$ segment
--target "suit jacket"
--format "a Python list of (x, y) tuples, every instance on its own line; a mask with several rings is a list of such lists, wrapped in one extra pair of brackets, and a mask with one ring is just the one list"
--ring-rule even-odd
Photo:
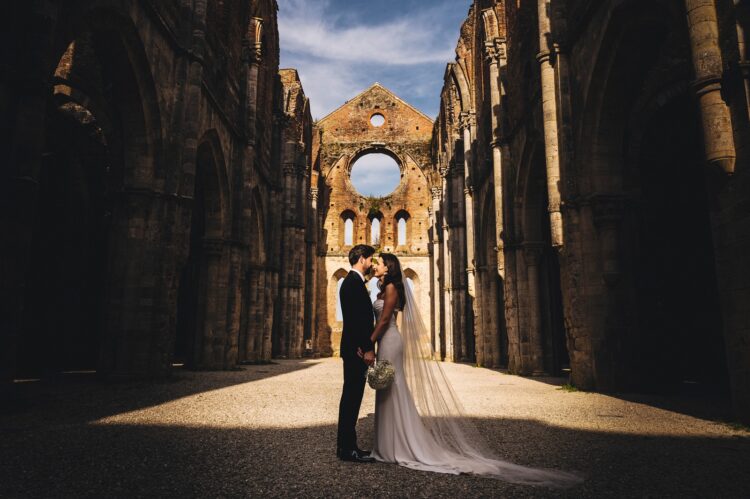
[(374, 317), (372, 303), (365, 284), (359, 274), (351, 270), (342, 283), (340, 290), (340, 300), (343, 319), (343, 327), (340, 348), (342, 358), (351, 358), (357, 356), (357, 349), (361, 348), (363, 353), (375, 349), (370, 338), (374, 328)]

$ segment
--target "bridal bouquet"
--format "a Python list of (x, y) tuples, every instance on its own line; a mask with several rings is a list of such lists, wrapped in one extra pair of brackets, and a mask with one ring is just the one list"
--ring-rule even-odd
[(376, 390), (383, 389), (389, 387), (393, 381), (395, 376), (395, 367), (387, 360), (384, 360), (377, 362), (367, 369), (367, 381), (370, 387)]

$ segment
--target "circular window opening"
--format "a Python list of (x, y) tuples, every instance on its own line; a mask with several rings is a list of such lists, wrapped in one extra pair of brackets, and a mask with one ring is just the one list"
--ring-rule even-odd
[(370, 122), (373, 126), (378, 127), (382, 126), (385, 122), (385, 119), (383, 115), (379, 113), (376, 113), (371, 116), (370, 121)]
[(391, 156), (380, 153), (370, 153), (364, 155), (355, 161), (351, 170), (351, 182), (355, 189), (361, 194), (367, 196), (382, 197), (387, 195), (394, 191), (401, 181), (401, 172), (398, 164)]

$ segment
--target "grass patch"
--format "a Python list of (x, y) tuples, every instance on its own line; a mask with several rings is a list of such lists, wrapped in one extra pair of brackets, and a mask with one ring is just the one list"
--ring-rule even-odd
[(562, 390), (568, 392), (578, 392), (579, 390), (578, 388), (573, 385), (569, 383), (566, 383), (559, 387), (558, 390)]

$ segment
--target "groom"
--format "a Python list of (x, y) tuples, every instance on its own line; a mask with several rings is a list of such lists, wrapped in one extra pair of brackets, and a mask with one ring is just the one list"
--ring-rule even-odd
[(374, 318), (372, 304), (366, 287), (365, 276), (372, 266), (372, 257), (375, 252), (373, 247), (365, 245), (355, 245), (349, 253), (349, 259), (352, 269), (342, 283), (340, 290), (340, 300), (343, 319), (343, 329), (340, 350), (344, 365), (344, 382), (339, 411), (337, 443), (337, 455), (341, 460), (359, 462), (374, 462), (368, 452), (360, 450), (357, 445), (356, 424), (365, 386), (365, 374), (368, 366), (375, 361), (374, 347), (370, 337), (374, 328)]

